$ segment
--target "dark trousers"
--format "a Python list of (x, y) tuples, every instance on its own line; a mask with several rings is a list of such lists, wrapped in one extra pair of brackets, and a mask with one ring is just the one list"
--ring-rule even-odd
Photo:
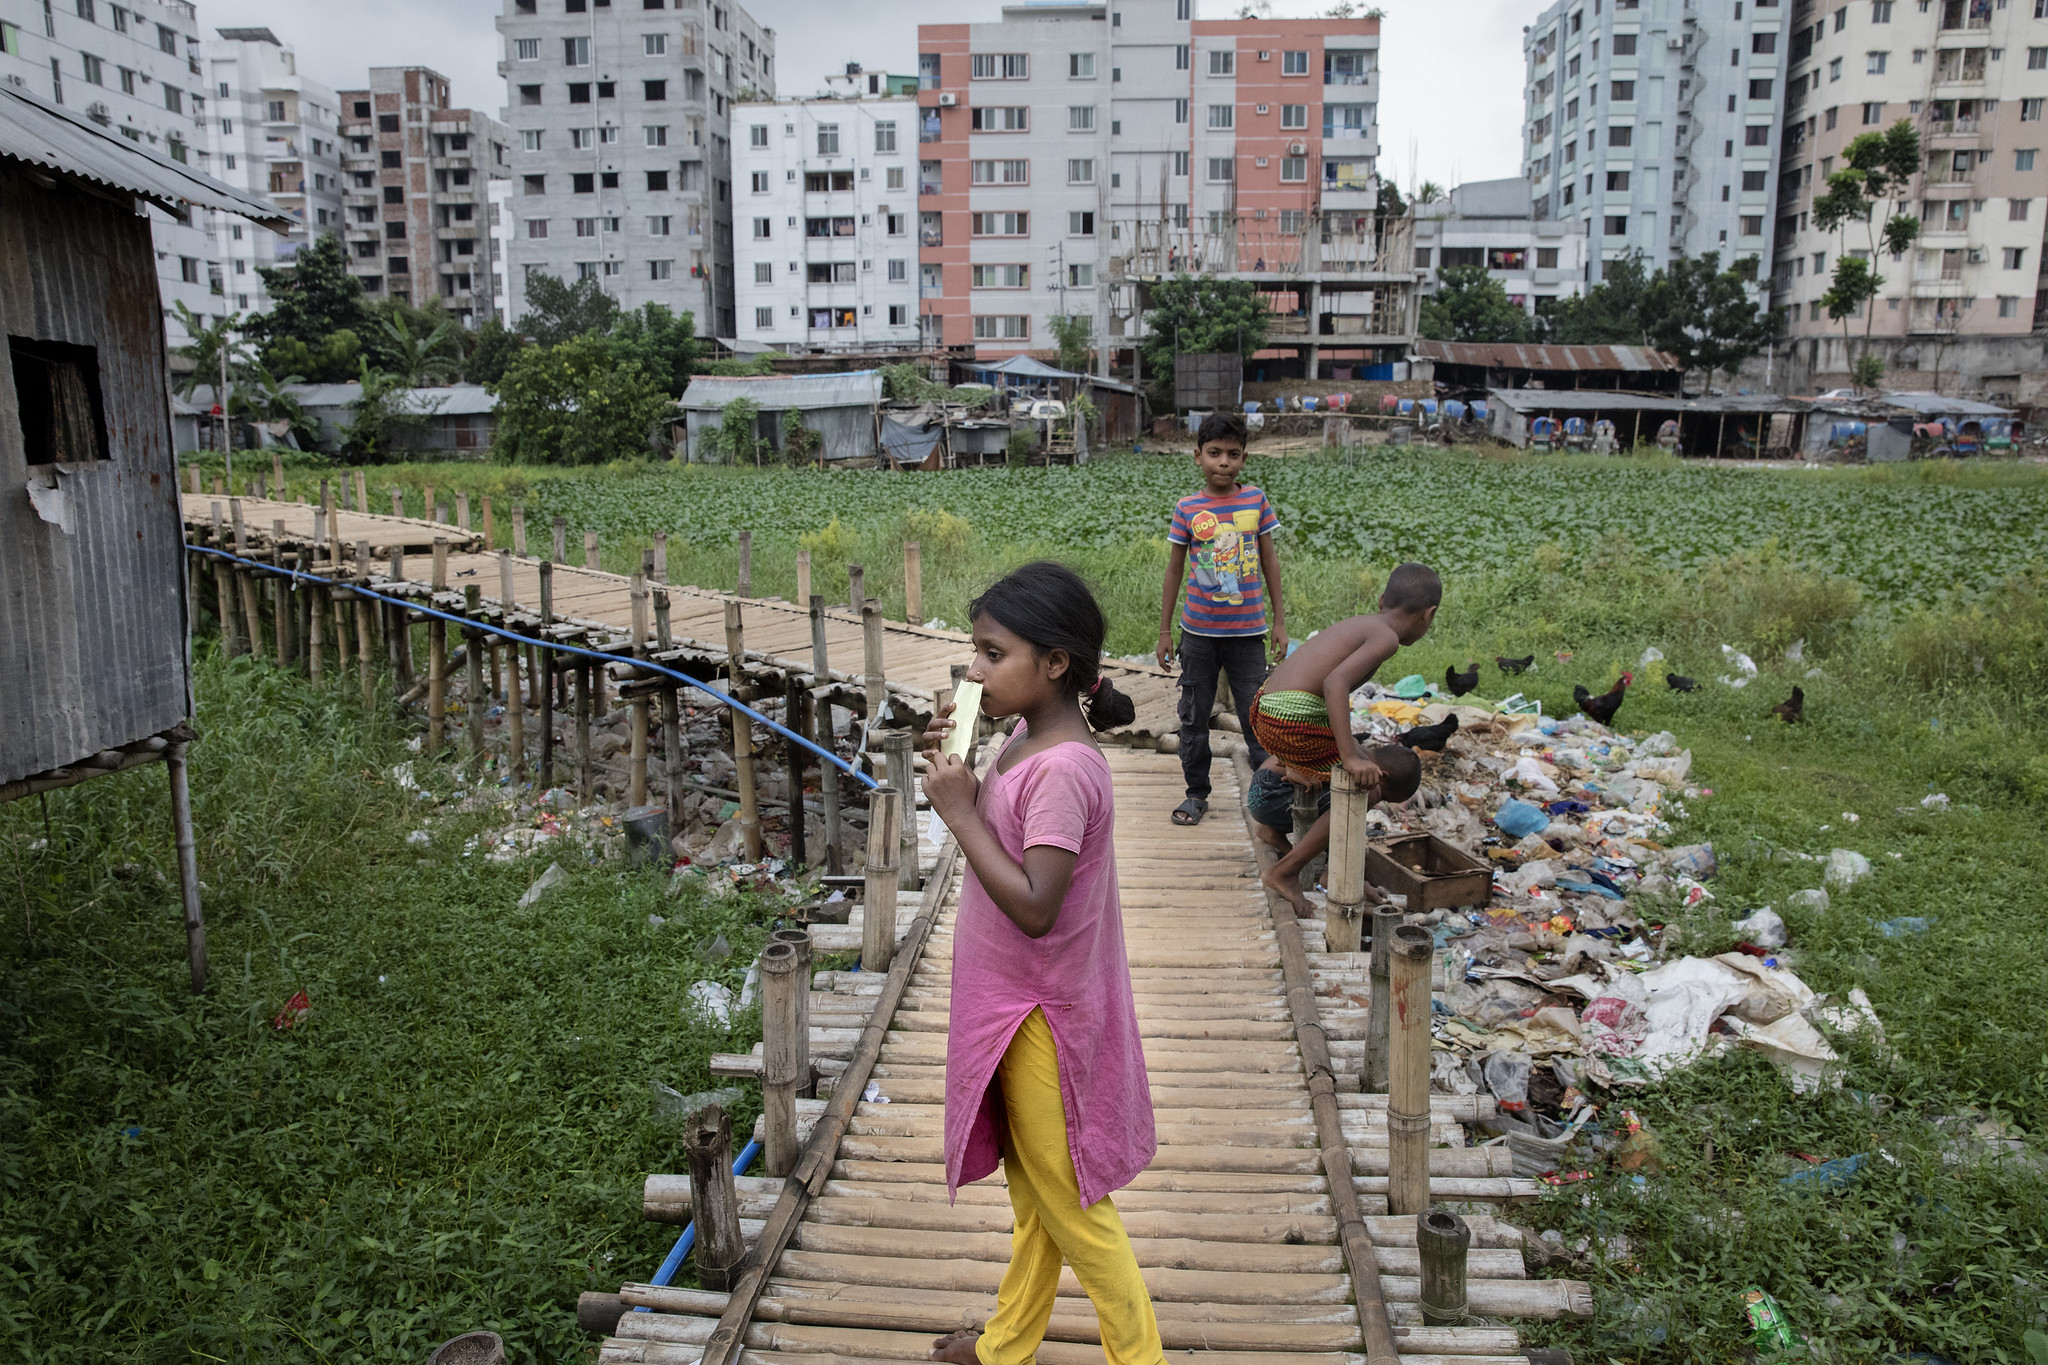
[(1266, 662), (1268, 635), (1228, 637), (1206, 636), (1182, 631), (1179, 643), (1181, 676), (1179, 750), (1188, 796), (1206, 801), (1211, 793), (1210, 717), (1216, 698), (1219, 675), (1227, 674), (1235, 709), (1254, 770), (1268, 757), (1252, 735), (1251, 704), (1269, 669)]

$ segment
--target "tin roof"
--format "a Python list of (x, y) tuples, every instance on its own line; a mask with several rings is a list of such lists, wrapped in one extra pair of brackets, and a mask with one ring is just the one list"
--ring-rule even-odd
[(0, 84), (0, 156), (140, 196), (182, 219), (191, 205), (226, 210), (283, 232), (291, 221), (273, 205), (245, 196), (221, 182), (144, 147), (12, 85)]
[(1412, 357), (1452, 364), (1479, 366), (1498, 369), (1598, 372), (1681, 371), (1683, 367), (1673, 355), (1648, 348), (1623, 346), (1554, 346), (1470, 343), (1418, 340), (1412, 347)]
[(1489, 400), (1520, 413), (1560, 412), (1629, 411), (1685, 413), (1720, 413), (1801, 412), (1810, 409), (1809, 401), (1772, 394), (1720, 395), (1696, 398), (1639, 394), (1599, 389), (1495, 389), (1488, 389)]
[(721, 408), (734, 399), (747, 398), (765, 409), (810, 409), (849, 406), (873, 407), (883, 400), (883, 382), (880, 370), (868, 370), (819, 374), (752, 376), (694, 376), (680, 401), (681, 408), (698, 411)]

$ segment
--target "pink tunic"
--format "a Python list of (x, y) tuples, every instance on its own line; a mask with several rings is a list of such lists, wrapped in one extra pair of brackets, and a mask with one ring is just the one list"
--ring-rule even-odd
[[(999, 845), (1019, 863), (1027, 846), (1051, 845), (1079, 855), (1058, 919), (1050, 932), (1036, 941), (1017, 928), (986, 892), (970, 867), (964, 879), (955, 929), (947, 1064), (946, 1152), (949, 1193), (996, 1170), (1003, 1121), (1000, 1098), (990, 1090), (991, 1078), (1015, 1031), (1034, 1007), (1042, 1007), (1057, 1046), (1069, 1145), (1084, 1208), (1129, 1182), (1146, 1168), (1158, 1147), (1124, 940), (1113, 843), (1113, 792), (1107, 761), (1091, 745), (1069, 741), (1024, 758), (1006, 773), (993, 764), (981, 784), (977, 808)], [(1022, 743), (1022, 726), (1009, 742)]]

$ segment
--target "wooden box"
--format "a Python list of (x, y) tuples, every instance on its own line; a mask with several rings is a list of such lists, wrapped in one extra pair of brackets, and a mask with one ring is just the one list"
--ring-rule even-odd
[(1387, 892), (1406, 896), (1406, 910), (1411, 913), (1486, 903), (1491, 896), (1491, 872), (1487, 864), (1434, 835), (1420, 834), (1368, 844), (1365, 851), (1366, 876)]

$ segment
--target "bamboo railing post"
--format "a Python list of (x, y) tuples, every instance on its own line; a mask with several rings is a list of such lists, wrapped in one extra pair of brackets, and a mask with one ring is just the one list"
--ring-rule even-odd
[(324, 626), (325, 608), (323, 598), (325, 587), (316, 585), (305, 589), (306, 603), (306, 633), (310, 683), (317, 688), (322, 683), (324, 674)]
[[(814, 686), (812, 693), (816, 743), (827, 752), (835, 752), (835, 733), (830, 696), (831, 678), (827, 646), (823, 597), (814, 594), (808, 599), (812, 635)], [(839, 875), (842, 862), (840, 843), (839, 773), (836, 765), (821, 759), (819, 763), (821, 800), (825, 842), (824, 863), (828, 875)]]
[(896, 896), (899, 889), (898, 860), (903, 811), (903, 794), (892, 787), (882, 786), (870, 790), (869, 802), (863, 916), (861, 967), (864, 972), (885, 972), (895, 949)]
[[(223, 649), (229, 658), (234, 657), (238, 652), (236, 644), (237, 630), (234, 603), (234, 590), (227, 563), (217, 558), (208, 558), (214, 573), (216, 592), (216, 611), (220, 626)], [(228, 542), (223, 527), (221, 503), (216, 501), (211, 504), (211, 544), (216, 548), (224, 548)]]
[(790, 942), (769, 942), (760, 958), (763, 1048), (762, 1077), (765, 1171), (770, 1178), (786, 1177), (794, 1167), (800, 1148), (797, 1132), (795, 1100), (808, 1067), (808, 1041), (801, 1016), (802, 998), (808, 989), (807, 974), (801, 972), (797, 948)]
[(424, 484), (423, 489), (423, 519), (430, 522), (442, 520), (437, 516), (436, 509), (435, 490), (433, 484)]
[(887, 784), (902, 794), (903, 808), (898, 860), (899, 886), (904, 889), (917, 889), (919, 884), (919, 850), (915, 776), (913, 755), (915, 736), (908, 727), (880, 731), (886, 762)]
[[(663, 677), (659, 691), (665, 777), (665, 801), (668, 810), (671, 830), (681, 832), (683, 828), (683, 804), (685, 797), (678, 686), (672, 679)], [(670, 597), (665, 587), (653, 591), (656, 641), (657, 649), (664, 654), (673, 647)]]
[(552, 563), (566, 563), (566, 517), (556, 516), (552, 520)]
[(647, 805), (648, 789), (648, 759), (651, 703), (649, 696), (643, 693), (634, 696), (631, 700), (629, 783), (627, 802), (632, 808)]
[(865, 599), (864, 582), (864, 567), (860, 564), (848, 564), (847, 569), (849, 588), (849, 608), (857, 616), (861, 613)]
[(510, 762), (510, 775), (513, 783), (523, 785), (526, 773), (525, 710), (526, 703), (520, 675), (521, 649), (515, 642), (506, 648), (507, 679), (505, 705), (508, 724), (508, 755)]
[(366, 472), (360, 468), (354, 471), (355, 502), (357, 510), (366, 513), (368, 508)]
[(579, 770), (579, 795), (584, 804), (588, 805), (594, 796), (595, 775), (592, 754), (591, 731), (593, 715), (592, 692), (594, 666), (590, 660), (580, 660), (576, 672), (575, 718), (577, 729), (577, 758)]
[[(282, 668), (291, 664), (294, 648), (292, 622), (291, 580), (282, 573), (273, 577), (271, 585), (272, 613), (276, 649), (275, 654), (277, 665)], [(280, 569), (285, 568), (285, 533), (283, 519), (272, 519), (273, 563)]]
[(273, 450), (271, 475), (276, 497), (281, 500), (283, 496), (286, 485), (281, 454)]
[(315, 506), (313, 513), (313, 534), (309, 567), (317, 566), (327, 546), (327, 529), (328, 522), (326, 508), (323, 504)]
[(1390, 977), (1394, 933), (1406, 919), (1403, 911), (1384, 904), (1374, 908), (1370, 957), (1367, 1035), (1361, 1081), (1364, 1093), (1387, 1094), (1389, 1068), (1389, 1038), (1392, 998)]
[(1469, 1226), (1461, 1216), (1440, 1208), (1416, 1215), (1417, 1241), (1421, 1269), (1419, 1303), (1425, 1327), (1453, 1327), (1462, 1325), (1468, 1316), (1467, 1265), (1471, 1236)]
[(799, 606), (807, 606), (811, 599), (811, 558), (809, 550), (798, 550), (796, 557), (796, 595), (795, 599)]
[(642, 549), (639, 572), (642, 579), (650, 583), (656, 581), (655, 564), (656, 557), (654, 548), (652, 544)]
[(471, 512), (469, 494), (465, 491), (458, 491), (456, 504), (458, 529), (466, 533), (471, 530)]
[(921, 576), (921, 547), (919, 542), (911, 541), (903, 545), (905, 588), (905, 619), (908, 624), (918, 625), (923, 623)]
[[(259, 597), (252, 570), (236, 566), (236, 577), (248, 634), (249, 654), (259, 656), (264, 652)], [(238, 497), (230, 501), (236, 555), (247, 559), (249, 553), (241, 501)]]
[(796, 1094), (801, 1098), (815, 1098), (816, 1069), (809, 1060), (810, 995), (813, 961), (812, 942), (808, 929), (800, 926), (772, 930), (768, 940), (770, 944), (782, 943), (791, 946), (796, 952), (798, 964), (797, 1018), (799, 1026), (794, 1036), (803, 1044), (796, 1070), (799, 1077)]
[(693, 1115), (685, 1142), (696, 1234), (695, 1251), (699, 1284), (708, 1289), (729, 1290), (733, 1272), (743, 1258), (745, 1247), (740, 1225), (735, 1181), (731, 1167), (731, 1123), (721, 1105), (712, 1103)]
[(352, 636), (352, 624), (349, 618), (349, 594), (342, 582), (343, 567), (337, 542), (334, 564), (336, 574), (335, 585), (329, 592), (328, 601), (334, 612), (337, 675), (344, 681), (350, 664), (350, 643)]
[(597, 569), (601, 567), (599, 548), (599, 536), (595, 530), (586, 530), (583, 534), (583, 543), (584, 553), (583, 566), (590, 569)]
[[(430, 752), (437, 752), (445, 745), (447, 646), (447, 623), (437, 617), (429, 617), (428, 732), (427, 745)], [(448, 539), (438, 535), (434, 539), (430, 604), (437, 605), (436, 598), (447, 589)]]
[(483, 547), (487, 553), (493, 547), (495, 539), (492, 497), (485, 494), (482, 498), (482, 525)]
[(405, 514), (404, 510), (402, 489), (394, 485), (390, 491), (393, 518), (403, 518)]
[(324, 477), (320, 480), (315, 515), (315, 537), (318, 548), (323, 551), (329, 550), (328, 533), (334, 526), (333, 496), (329, 479)]
[[(363, 705), (366, 713), (375, 712), (375, 680), (372, 644), (372, 605), (370, 599), (356, 592), (353, 596), (359, 670)], [(368, 541), (359, 539), (355, 542), (356, 558), (356, 578), (359, 585), (367, 587), (370, 576)]]
[(525, 525), (525, 514), (523, 504), (514, 504), (512, 511), (513, 533), (513, 553), (523, 560), (527, 555)]
[[(729, 708), (730, 712), (739, 806), (738, 813), (748, 862), (757, 862), (762, 858), (763, 845), (758, 796), (757, 772), (751, 718), (737, 708)], [(724, 607), (724, 623), (728, 661), (729, 684), (736, 700), (752, 701), (752, 690), (747, 680), (741, 603), (729, 600)]]
[[(482, 657), (485, 633), (472, 624), (463, 628), (466, 651), (466, 717), (473, 777), (481, 778), (485, 759), (485, 713), (489, 698), (485, 695)], [(481, 590), (479, 584), (465, 584), (464, 597), (465, 614), (473, 620), (481, 611)]]
[(1332, 769), (1330, 776), (1332, 797), (1327, 879), (1328, 893), (1325, 918), (1326, 952), (1347, 954), (1359, 952), (1366, 897), (1365, 861), (1369, 797), (1349, 771), (1339, 766)]
[(169, 780), (181, 900), (188, 940), (188, 962), (191, 987), (195, 993), (204, 990), (208, 969), (204, 921), (200, 899), (187, 766), (187, 741), (175, 740), (164, 751)]
[(666, 583), (668, 579), (667, 560), (668, 534), (664, 531), (653, 532), (650, 545), (651, 567), (648, 572), (651, 582)]
[(752, 541), (752, 530), (742, 529), (738, 534), (738, 560), (736, 594), (743, 598), (752, 598), (753, 592), (751, 557)]
[(188, 481), (189, 491), (196, 496), (202, 493), (200, 467), (194, 463), (187, 466), (189, 476)]
[(864, 687), (868, 726), (873, 727), (879, 723), (887, 704), (887, 686), (884, 668), (884, 625), (881, 600), (873, 598), (863, 600), (859, 608), (863, 631), (864, 661)]
[(803, 778), (807, 756), (806, 751), (794, 736), (806, 733), (805, 710), (806, 695), (799, 681), (792, 675), (786, 686), (784, 726), (792, 735), (784, 742), (790, 796), (789, 813), (790, 857), (793, 864), (806, 864), (807, 844), (807, 810), (804, 803)]
[[(535, 684), (539, 691), (539, 720), (541, 728), (541, 760), (540, 779), (543, 791), (554, 787), (554, 703), (555, 661), (551, 652), (542, 646), (536, 650)], [(544, 641), (552, 622), (553, 590), (552, 577), (555, 560), (544, 560), (539, 563), (540, 625), (535, 635)]]
[(343, 558), (338, 512), (333, 491), (328, 485), (327, 481), (323, 480), (323, 501), (327, 514), (327, 526), (329, 541), (329, 563), (338, 570)]
[(1389, 1156), (1387, 1195), (1389, 1212), (1396, 1216), (1425, 1213), (1429, 1206), (1429, 1052), (1431, 1013), (1430, 964), (1433, 948), (1431, 932), (1419, 926), (1403, 925), (1394, 932), (1391, 968), (1391, 1017), (1388, 1118)]

